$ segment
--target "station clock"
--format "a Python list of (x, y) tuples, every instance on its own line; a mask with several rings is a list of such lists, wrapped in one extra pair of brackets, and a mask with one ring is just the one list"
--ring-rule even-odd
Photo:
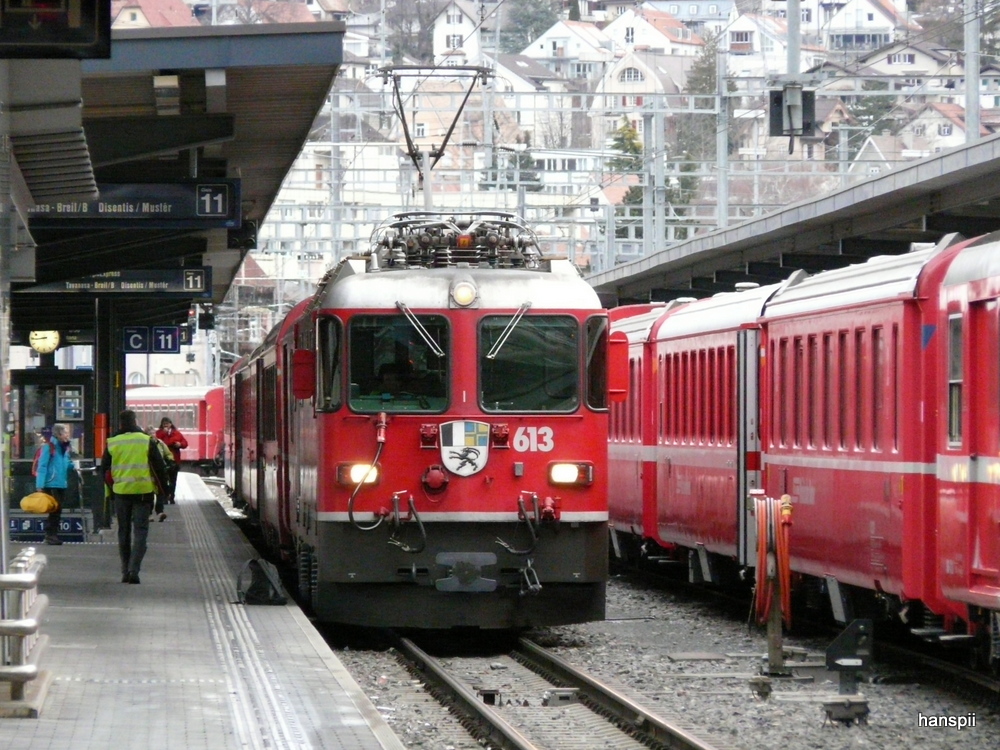
[(30, 345), (37, 353), (46, 354), (54, 352), (59, 346), (61, 340), (60, 333), (54, 330), (48, 330), (44, 331), (30, 331), (28, 339)]

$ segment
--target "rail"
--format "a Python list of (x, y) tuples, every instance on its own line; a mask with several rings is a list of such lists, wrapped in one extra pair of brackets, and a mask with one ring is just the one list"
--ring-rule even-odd
[(447, 669), (436, 659), (428, 655), (408, 639), (402, 637), (399, 641), (400, 652), (423, 672), (425, 676), (436, 684), (436, 689), (440, 690), (464, 711), (475, 716), (481, 723), (481, 729), (490, 745), (505, 750), (541, 750), (516, 728), (510, 724), (495, 711), (486, 706), (476, 693), (450, 675)]
[(47, 562), (47, 557), (36, 553), (34, 547), (26, 547), (10, 563), (8, 573), (0, 574), (0, 683), (10, 683), (10, 701), (20, 701), (25, 699), (25, 684), (39, 676), (39, 664), (48, 642), (48, 636), (39, 633), (41, 621), (48, 604), (48, 597), (37, 590), (39, 577)]
[(689, 729), (659, 716), (614, 688), (606, 684), (525, 638), (519, 638), (520, 649), (514, 657), (543, 676), (576, 688), (582, 701), (595, 711), (615, 720), (618, 726), (651, 747), (668, 748), (672, 750), (716, 750), (716, 746), (708, 740), (698, 737)]

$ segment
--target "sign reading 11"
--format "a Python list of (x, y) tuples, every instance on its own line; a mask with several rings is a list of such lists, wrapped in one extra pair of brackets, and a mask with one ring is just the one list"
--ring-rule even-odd
[(224, 217), (229, 216), (229, 186), (225, 184), (197, 185), (197, 200), (196, 215), (201, 216)]

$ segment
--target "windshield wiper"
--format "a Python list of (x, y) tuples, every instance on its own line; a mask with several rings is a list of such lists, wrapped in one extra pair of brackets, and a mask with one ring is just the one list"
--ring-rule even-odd
[(400, 301), (396, 301), (396, 306), (411, 324), (434, 354), (438, 357), (444, 357), (445, 353), (418, 319), (406, 305)]
[(511, 319), (506, 327), (500, 336), (486, 356), (487, 359), (491, 360), (495, 359), (500, 350), (518, 323), (525, 313), (531, 306), (531, 302), (525, 302), (519, 308), (517, 312)]

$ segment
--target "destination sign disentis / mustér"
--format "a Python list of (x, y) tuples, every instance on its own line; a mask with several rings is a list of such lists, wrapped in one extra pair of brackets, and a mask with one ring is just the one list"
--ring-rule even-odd
[(186, 228), (198, 229), (217, 228), (237, 229), (242, 224), (240, 179), (189, 180), (159, 183), (97, 184), (99, 198), (91, 200), (59, 201), (38, 204), (29, 209), (29, 227), (46, 228), (107, 228), (111, 227)]
[(169, 202), (152, 203), (148, 202), (136, 203), (106, 203), (102, 201), (90, 202), (80, 202), (72, 201), (38, 205), (31, 211), (31, 215), (55, 213), (59, 215), (63, 213), (81, 215), (90, 213), (92, 207), (96, 206), (96, 214), (102, 216), (130, 216), (159, 214), (163, 215), (173, 213), (175, 206)]

